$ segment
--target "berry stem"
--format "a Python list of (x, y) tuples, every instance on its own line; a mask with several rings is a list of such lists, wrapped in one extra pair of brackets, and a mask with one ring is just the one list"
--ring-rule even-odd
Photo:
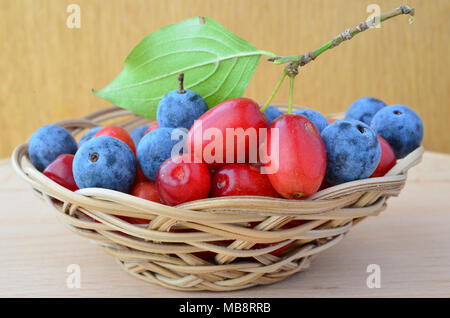
[(263, 114), (264, 112), (270, 104), (277, 93), (288, 73), (286, 70), (284, 70), (280, 79), (272, 92), (271, 96), (269, 98), (260, 110)]
[(335, 47), (344, 41), (352, 39), (356, 35), (380, 23), (397, 16), (405, 14), (411, 16), (409, 22), (412, 23), (415, 13), (415, 9), (410, 7), (407, 5), (401, 5), (400, 7), (363, 22), (351, 29), (347, 29), (342, 33), (336, 36), (315, 50), (295, 56), (278, 56), (267, 59), (275, 64), (280, 64), (291, 63), (294, 67), (304, 66), (326, 51)]
[(294, 89), (295, 75), (289, 75), (290, 81), (289, 97), (288, 110), (288, 114), (292, 114), (293, 108), (293, 93)]
[(184, 94), (185, 92), (183, 85), (184, 79), (184, 73), (180, 73), (178, 77), (179, 85), (178, 95), (179, 94)]

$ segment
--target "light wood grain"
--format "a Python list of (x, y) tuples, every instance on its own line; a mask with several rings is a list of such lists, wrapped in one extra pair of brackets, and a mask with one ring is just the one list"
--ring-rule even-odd
[[(256, 47), (284, 55), (299, 54), (314, 49), (348, 27), (353, 27), (368, 17), (367, 6), (373, 0), (281, 0), (277, 1), (269, 0), (172, 0), (168, 1), (150, 0), (85, 0), (69, 1), (35, 0), (0, 0), (0, 38), (2, 42), (0, 65), (1, 82), (0, 89), (0, 124), (1, 130), (0, 157), (9, 156), (13, 148), (24, 141), (36, 129), (45, 124), (65, 119), (81, 117), (109, 104), (91, 93), (91, 88), (101, 89), (121, 71), (125, 57), (144, 36), (161, 27), (193, 16), (204, 15), (212, 17), (237, 34), (253, 43)], [(417, 0), (378, 0), (382, 13), (404, 3), (416, 8), (418, 18), (410, 26), (405, 16), (388, 21), (379, 29), (371, 30), (321, 56), (318, 60), (303, 68), (297, 81), (294, 102), (311, 107), (324, 113), (342, 112), (355, 98), (370, 95), (381, 98), (390, 104), (401, 103), (411, 106), (420, 114), (425, 124), (424, 148), (450, 153), (450, 131), (446, 122), (450, 117), (449, 90), (450, 68), (449, 40), (450, 28), (448, 22), (450, 4), (448, 0), (421, 1)], [(282, 68), (262, 60), (245, 95), (262, 102), (267, 98), (278, 79)], [(67, 7), (72, 2), (81, 6), (81, 29), (66, 28)], [(282, 88), (277, 100), (285, 102), (288, 98), (288, 84)]]
[[(248, 297), (415, 297), (450, 297), (450, 231), (450, 199), (447, 194), (450, 190), (450, 155), (426, 152), (422, 164), (410, 170), (407, 184), (399, 197), (390, 199), (386, 210), (378, 216), (369, 218), (352, 229), (347, 237), (336, 246), (320, 254), (309, 269), (277, 284), (228, 293), (184, 293), (145, 283), (122, 271), (111, 256), (107, 255), (97, 246), (65, 229), (48, 206), (33, 195), (28, 185), (16, 176), (7, 160), (0, 160), (0, 297), (38, 296), (47, 297)], [(381, 268), (381, 289), (366, 288), (366, 269), (369, 264), (378, 264)], [(81, 289), (66, 288), (67, 267), (71, 264), (78, 264), (81, 268)]]

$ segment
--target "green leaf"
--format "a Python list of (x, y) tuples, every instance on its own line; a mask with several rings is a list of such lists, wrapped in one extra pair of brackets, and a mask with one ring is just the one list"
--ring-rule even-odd
[(159, 100), (168, 92), (178, 88), (178, 74), (183, 71), (185, 80), (184, 87), (193, 90), (204, 98), (210, 108), (225, 100), (236, 97), (242, 96), (251, 78), (262, 55), (276, 56), (273, 53), (257, 49), (247, 41), (237, 36), (214, 20), (210, 18), (197, 17), (164, 27), (148, 35), (136, 46), (125, 60), (122, 72), (102, 90), (93, 92), (98, 96), (104, 98), (114, 104), (130, 110), (139, 115), (150, 118), (156, 118), (156, 110)]

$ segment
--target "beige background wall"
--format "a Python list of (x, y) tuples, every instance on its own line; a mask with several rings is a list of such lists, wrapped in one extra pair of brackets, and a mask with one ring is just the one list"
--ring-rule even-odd
[[(389, 104), (402, 103), (414, 108), (425, 121), (425, 147), (430, 150), (450, 152), (450, 129), (449, 80), (450, 74), (449, 33), (450, 0), (317, 0), (313, 1), (287, 0), (128, 0), (0, 0), (0, 136), (0, 157), (8, 157), (14, 147), (28, 138), (34, 130), (42, 125), (64, 119), (79, 117), (108, 105), (106, 101), (91, 94), (91, 88), (101, 89), (121, 71), (125, 57), (144, 36), (162, 26), (194, 16), (203, 15), (212, 17), (235, 33), (248, 40), (258, 48), (272, 51), (280, 55), (291, 55), (303, 53), (317, 47), (346, 28), (354, 26), (368, 17), (366, 6), (372, 3), (380, 5), (382, 13), (404, 3), (416, 8), (417, 14), (416, 21), (410, 26), (405, 16), (388, 21), (379, 29), (369, 30), (350, 41), (324, 54), (318, 59), (302, 69), (296, 83), (294, 102), (312, 107), (324, 113), (343, 111), (355, 98), (370, 95), (383, 99)], [(264, 101), (269, 95), (283, 68), (262, 60), (245, 94), (258, 101)], [(71, 2), (81, 6), (81, 29), (66, 28), (67, 7)], [(281, 101), (288, 99), (287, 81), (276, 100)]]

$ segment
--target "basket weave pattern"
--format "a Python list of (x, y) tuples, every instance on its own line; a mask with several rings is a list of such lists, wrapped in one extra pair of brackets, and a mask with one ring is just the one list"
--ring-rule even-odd
[[(54, 208), (57, 217), (73, 232), (97, 242), (105, 252), (115, 257), (123, 269), (138, 278), (173, 289), (197, 291), (201, 290), (228, 291), (277, 282), (309, 267), (311, 258), (338, 243), (353, 226), (368, 216), (377, 214), (384, 209), (388, 198), (399, 194), (405, 183), (408, 169), (420, 162), (423, 152), (422, 146), (397, 163), (386, 176), (355, 181), (332, 187), (318, 192), (306, 200), (290, 200), (251, 196), (214, 198), (190, 202), (174, 207), (170, 207), (111, 190), (95, 188), (83, 189), (73, 192), (57, 184), (35, 169), (30, 162), (27, 151), (27, 143), (17, 147), (12, 156), (12, 163), (17, 173), (30, 184), (36, 194)], [(90, 128), (105, 122), (130, 129), (150, 122), (116, 106), (89, 115), (81, 119), (58, 122), (75, 136), (86, 128)], [(148, 224), (133, 225), (119, 216), (139, 218), (148, 220)], [(210, 251), (217, 253), (214, 259), (205, 260), (192, 253)], [(280, 228), (293, 220), (307, 220), (303, 224), (287, 229)], [(278, 257), (270, 253), (289, 243), (289, 249)], [(257, 243), (276, 243), (260, 249), (251, 249)], [(215, 245), (214, 241), (229, 241), (228, 245)], [(253, 228), (246, 226), (251, 222), (261, 222)]]

